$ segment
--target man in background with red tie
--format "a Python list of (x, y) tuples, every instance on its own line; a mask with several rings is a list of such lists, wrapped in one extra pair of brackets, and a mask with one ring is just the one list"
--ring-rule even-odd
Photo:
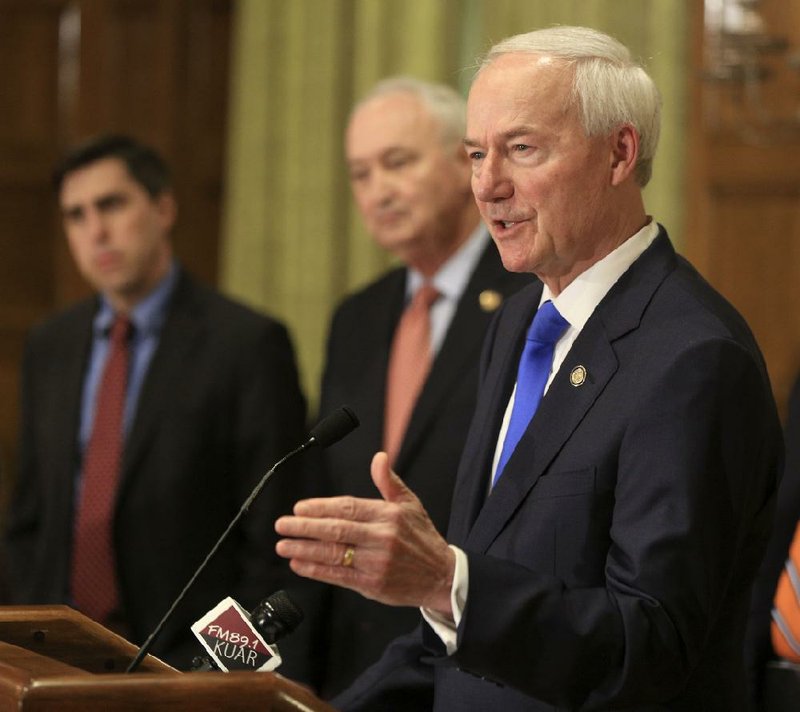
[[(470, 192), (470, 168), (461, 146), (465, 117), (465, 101), (453, 88), (399, 76), (381, 82), (353, 108), (346, 134), (345, 149), (354, 199), (373, 240), (403, 263), (343, 302), (332, 319), (321, 396), (322, 416), (343, 402), (351, 405), (361, 418), (361, 428), (323, 454), (332, 492), (370, 497), (377, 493), (367, 474), (373, 452), (385, 448), (399, 475), (418, 494), (440, 531), (446, 527), (455, 473), (474, 405), (481, 343), (491, 318), (507, 296), (531, 281), (531, 277), (505, 272)], [(325, 638), (315, 647), (321, 668), (314, 677), (325, 696), (339, 691), (380, 654), (388, 640), (414, 626), (418, 614), (412, 609), (390, 609), (344, 589), (333, 589), (317, 629)]]
[[(83, 276), (97, 291), (97, 295), (57, 315), (30, 333), (23, 366), (20, 466), (6, 534), (10, 587), (16, 603), (67, 603), (139, 644), (150, 634), (267, 468), (304, 438), (305, 403), (298, 384), (293, 351), (286, 329), (278, 321), (255, 313), (194, 281), (175, 260), (170, 235), (178, 212), (168, 169), (157, 152), (124, 135), (95, 138), (66, 155), (53, 174), (69, 250)], [(271, 520), (303, 493), (287, 472), (257, 502), (195, 584), (152, 650), (177, 666), (187, 666), (199, 650), (189, 625), (225, 596), (231, 595), (247, 608), (290, 581), (286, 566), (271, 552)]]

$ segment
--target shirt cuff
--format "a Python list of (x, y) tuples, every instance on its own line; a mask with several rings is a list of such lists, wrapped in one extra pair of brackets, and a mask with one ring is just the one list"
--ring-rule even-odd
[(457, 628), (461, 621), (466, 604), (468, 589), (468, 559), (464, 551), (454, 546), (448, 547), (454, 552), (456, 560), (451, 593), (451, 604), (454, 621), (436, 612), (426, 608), (420, 608), (423, 617), (444, 644), (448, 655), (452, 655), (457, 649)]

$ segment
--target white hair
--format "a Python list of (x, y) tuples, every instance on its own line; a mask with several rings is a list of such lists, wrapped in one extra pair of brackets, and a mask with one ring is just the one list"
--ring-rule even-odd
[(500, 56), (512, 53), (525, 53), (549, 56), (562, 60), (573, 69), (572, 98), (580, 109), (582, 123), (587, 136), (607, 134), (622, 124), (631, 124), (639, 134), (639, 154), (635, 170), (635, 179), (642, 188), (649, 182), (660, 131), (661, 97), (652, 79), (641, 66), (632, 59), (630, 51), (615, 39), (604, 33), (586, 27), (556, 26), (510, 37), (494, 45), (480, 63), (479, 72)]
[(461, 145), (466, 129), (466, 102), (463, 96), (448, 85), (428, 82), (409, 76), (396, 76), (381, 80), (354, 106), (351, 115), (365, 104), (377, 98), (395, 94), (409, 94), (417, 98), (430, 115), (435, 119), (440, 128), (443, 145)]

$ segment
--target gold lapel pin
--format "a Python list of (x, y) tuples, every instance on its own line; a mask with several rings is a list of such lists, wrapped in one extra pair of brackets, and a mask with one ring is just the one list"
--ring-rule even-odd
[(587, 372), (586, 368), (582, 365), (578, 365), (571, 370), (570, 377), (570, 382), (572, 386), (576, 387), (580, 387), (585, 383), (587, 376)]
[(489, 289), (482, 291), (479, 295), (479, 304), (481, 309), (485, 312), (494, 312), (501, 304), (503, 299), (501, 294), (494, 290)]

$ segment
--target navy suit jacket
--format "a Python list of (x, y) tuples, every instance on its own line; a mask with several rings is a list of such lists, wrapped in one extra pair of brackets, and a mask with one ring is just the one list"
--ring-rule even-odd
[[(382, 659), (333, 703), (345, 710), (423, 709), (450, 710), (714, 710), (729, 712), (746, 708), (742, 641), (752, 581), (769, 534), (782, 444), (779, 424), (762, 356), (744, 320), (673, 250), (664, 231), (609, 291), (581, 331), (491, 495), (485, 494), (502, 416), (512, 389), (525, 331), (539, 303), (541, 286), (530, 286), (508, 301), (491, 326), (484, 349), (479, 399), (458, 474), (447, 540), (465, 549), (469, 560), (468, 602), (458, 629), (458, 651), (448, 658), (441, 642), (426, 625), (390, 646)], [(584, 381), (569, 378), (579, 365), (587, 372)]]
[[(146, 376), (124, 450), (113, 525), (113, 533), (122, 602), (131, 640), (140, 644), (154, 628), (268, 467), (305, 438), (305, 403), (299, 387), (293, 352), (285, 326), (235, 303), (198, 284), (181, 271), (158, 344)], [(91, 328), (98, 301), (92, 298), (53, 317), (31, 333), (26, 349), (23, 372), (20, 465), (10, 510), (6, 541), (12, 599), (20, 603), (68, 603), (75, 478), (79, 468), (78, 432), (83, 379), (91, 347)], [(202, 650), (188, 626), (227, 595), (232, 596), (248, 609), (276, 589), (295, 584), (287, 565), (274, 554), (274, 520), (304, 494), (300, 480), (285, 472), (266, 489), (194, 585), (152, 651), (183, 667)]]
[[(495, 312), (505, 298), (535, 280), (529, 275), (512, 274), (504, 269), (495, 245), (488, 243), (465, 288), (413, 412), (394, 467), (409, 487), (416, 492), (440, 532), (446, 530), (456, 471), (475, 404), (481, 348), (486, 331)], [(343, 402), (352, 405), (362, 425), (345, 439), (323, 452), (331, 493), (373, 498), (377, 494), (369, 474), (371, 458), (382, 448), (385, 383), (392, 337), (405, 304), (407, 269), (395, 269), (347, 299), (337, 308), (330, 330), (320, 409), (323, 416)], [(394, 637), (413, 629), (419, 617), (415, 608), (389, 608), (344, 589), (330, 588), (319, 626), (324, 637), (314, 648), (314, 657), (322, 669), (317, 671), (315, 681), (325, 696), (338, 693), (379, 656)]]

